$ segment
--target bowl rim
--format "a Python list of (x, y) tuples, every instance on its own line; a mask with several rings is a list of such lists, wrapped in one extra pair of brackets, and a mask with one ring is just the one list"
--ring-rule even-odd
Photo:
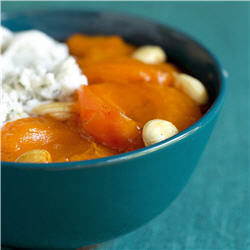
[(79, 161), (46, 163), (19, 163), (15, 162), (1, 161), (1, 167), (8, 168), (8, 167), (21, 169), (44, 170), (48, 171), (53, 170), (69, 170), (81, 168), (92, 168), (108, 166), (118, 163), (128, 161), (137, 158), (139, 158), (171, 145), (191, 135), (206, 125), (215, 117), (222, 107), (225, 97), (227, 72), (214, 54), (197, 39), (180, 30), (156, 21), (149, 18), (116, 12), (92, 10), (87, 9), (83, 10), (76, 10), (72, 9), (68, 10), (62, 9), (55, 10), (45, 9), (43, 10), (38, 10), (18, 12), (2, 12), (2, 21), (8, 21), (6, 19), (21, 16), (30, 16), (46, 13), (58, 13), (62, 12), (73, 13), (100, 13), (116, 15), (133, 18), (135, 20), (145, 21), (159, 26), (165, 28), (178, 34), (199, 46), (204, 51), (212, 58), (218, 70), (220, 79), (219, 86), (219, 91), (217, 96), (205, 114), (196, 122), (184, 130), (172, 137), (150, 146), (124, 153), (102, 158)]

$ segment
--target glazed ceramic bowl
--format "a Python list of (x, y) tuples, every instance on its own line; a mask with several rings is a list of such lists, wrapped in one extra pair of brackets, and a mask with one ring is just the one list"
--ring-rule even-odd
[(214, 56), (198, 43), (182, 33), (154, 22), (110, 13), (98, 12), (66, 11), (57, 12), (53, 11), (45, 11), (22, 14), (4, 15), (2, 24), (13, 31), (18, 31), (30, 29), (38, 29), (57, 39), (62, 41), (74, 33), (79, 32), (90, 34), (119, 34), (127, 41), (137, 45), (148, 44), (157, 44), (165, 49), (171, 62), (175, 63), (186, 71), (199, 79), (206, 85), (210, 99), (210, 108), (202, 118), (192, 126), (173, 137), (155, 145), (128, 153), (100, 159), (67, 163), (35, 164), (25, 164), (6, 162), (2, 162), (2, 244), (25, 248), (70, 248), (84, 246), (106, 241), (127, 233), (141, 226), (166, 209), (182, 190), (196, 166), (213, 128), (218, 114), (222, 106), (224, 95), (224, 83), (222, 70)]

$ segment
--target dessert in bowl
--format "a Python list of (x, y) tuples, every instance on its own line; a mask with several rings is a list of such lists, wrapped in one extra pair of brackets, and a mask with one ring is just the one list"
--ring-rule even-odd
[[(53, 102), (37, 105), (32, 109), (36, 116), (23, 119), (9, 130), (18, 135), (12, 142), (22, 142), (15, 152), (10, 150), (9, 158), (2, 163), (2, 221), (3, 225), (2, 242), (7, 245), (27, 248), (78, 247), (105, 241), (135, 229), (148, 221), (164, 210), (179, 193), (186, 183), (198, 161), (210, 134), (221, 106), (224, 94), (224, 87), (222, 71), (215, 58), (199, 44), (182, 33), (149, 21), (109, 13), (91, 12), (47, 12), (10, 16), (3, 20), (3, 25), (13, 31), (37, 29), (59, 41), (68, 41), (69, 50), (87, 79), (78, 76), (77, 96), (71, 94), (69, 102), (67, 96), (53, 98)], [(53, 131), (46, 132), (39, 145), (25, 145), (26, 140), (20, 140), (32, 126), (37, 131), (37, 121), (43, 132), (52, 127)], [(56, 131), (60, 147), (53, 150), (51, 145), (45, 145), (44, 140)], [(44, 160), (31, 162), (29, 157), (38, 154), (33, 150), (39, 150)], [(199, 86), (199, 92), (190, 92), (190, 88), (185, 86)], [(80, 122), (81, 135), (77, 137), (75, 133)], [(76, 150), (84, 148), (85, 155)], [(21, 120), (8, 122), (4, 127)], [(62, 110), (58, 117), (58, 106)], [(78, 115), (79, 119), (70, 119)], [(3, 139), (3, 146), (8, 138)], [(88, 41), (90, 45), (84, 48)], [(160, 123), (160, 129), (155, 129)], [(155, 58), (160, 61), (154, 63)], [(180, 116), (176, 114), (181, 110)], [(54, 25), (48, 25), (53, 21)]]

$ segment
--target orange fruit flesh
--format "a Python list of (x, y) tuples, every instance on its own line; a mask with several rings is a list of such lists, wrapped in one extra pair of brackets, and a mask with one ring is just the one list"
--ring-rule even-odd
[(89, 86), (83, 86), (78, 90), (79, 96), (79, 104), (80, 114), (82, 122), (82, 126), (88, 134), (89, 134), (97, 141), (102, 144), (119, 152), (123, 152), (137, 148), (143, 146), (139, 124), (132, 119), (126, 116), (121, 110), (118, 105), (113, 105), (108, 102), (92, 91)]
[(80, 133), (76, 130), (72, 130), (70, 124), (65, 123), (53, 120), (53, 119), (45, 117), (37, 117), (33, 118), (26, 118), (7, 123), (1, 130), (2, 160), (5, 161), (15, 161), (22, 153), (35, 149), (44, 149), (50, 152), (53, 162), (62, 161), (71, 161), (71, 158), (76, 159), (78, 158), (83, 160), (88, 159), (99, 158), (99, 156), (106, 156), (114, 154), (111, 150), (96, 144), (81, 137)]
[(171, 122), (181, 131), (190, 126), (201, 117), (201, 112), (199, 106), (190, 98), (175, 88), (166, 86), (165, 87), (155, 86), (144, 84), (126, 84), (105, 83), (101, 84), (95, 84), (88, 86), (91, 90), (106, 101), (106, 102), (113, 103), (118, 106), (123, 110), (124, 114), (139, 123), (141, 127), (148, 121), (154, 119), (164, 119)]
[(120, 36), (111, 35), (113, 36), (91, 36), (79, 34), (75, 34), (68, 39), (67, 43), (69, 50), (71, 54), (77, 57), (83, 57), (88, 58), (88, 62), (94, 62), (99, 61), (105, 59), (109, 59), (124, 56), (130, 55), (136, 48), (133, 46), (124, 42)]
[(128, 57), (124, 57), (101, 60), (94, 62), (88, 61), (88, 58), (83, 57), (77, 60), (78, 63), (83, 73), (87, 76), (89, 84), (100, 83), (104, 82), (115, 83), (146, 83), (153, 85), (171, 85), (173, 80), (173, 73), (177, 71), (177, 70), (173, 65), (164, 63), (156, 65), (151, 65), (142, 63), (135, 59)]

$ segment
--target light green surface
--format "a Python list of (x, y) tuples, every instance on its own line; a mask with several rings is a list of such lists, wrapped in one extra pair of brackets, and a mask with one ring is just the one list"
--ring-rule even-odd
[(229, 75), (226, 100), (224, 108), (204, 154), (196, 171), (186, 188), (176, 200), (164, 213), (147, 225), (136, 231), (118, 239), (98, 247), (98, 249), (206, 249), (250, 249), (250, 201), (249, 185), (250, 181), (249, 168), (249, 73), (250, 66), (249, 61), (250, 50), (249, 31), (249, 9), (250, 3), (204, 2), (182, 3), (162, 2), (35, 2), (18, 3), (14, 2), (3, 2), (2, 11), (24, 11), (34, 9), (68, 8), (77, 9), (95, 9), (128, 13), (149, 18), (182, 30), (199, 40), (207, 47), (216, 54)]

